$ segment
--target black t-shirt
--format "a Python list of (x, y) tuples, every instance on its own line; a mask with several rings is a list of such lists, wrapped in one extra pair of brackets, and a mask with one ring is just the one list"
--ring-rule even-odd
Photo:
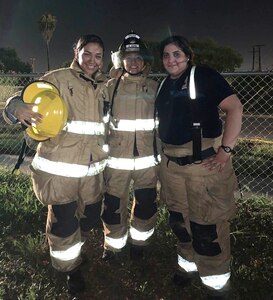
[(195, 74), (196, 100), (191, 100), (189, 97), (188, 86), (188, 79), (191, 67), (189, 68), (177, 79), (171, 79), (168, 75), (160, 90), (155, 103), (159, 121), (159, 137), (164, 143), (176, 145), (182, 145), (188, 142), (192, 141), (192, 134), (191, 130), (192, 126), (192, 117), (190, 101), (197, 101), (198, 110), (202, 128), (202, 136), (205, 138), (214, 138), (220, 136), (222, 132), (222, 123), (220, 119), (218, 105), (227, 97), (235, 93), (230, 86), (222, 76), (218, 72), (206, 67), (196, 67)]

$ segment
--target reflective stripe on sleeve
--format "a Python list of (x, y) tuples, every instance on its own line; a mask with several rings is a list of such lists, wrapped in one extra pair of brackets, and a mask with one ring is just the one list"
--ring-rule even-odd
[(224, 274), (218, 275), (214, 275), (201, 277), (201, 279), (204, 285), (208, 286), (216, 290), (220, 290), (221, 289), (225, 286), (229, 279), (231, 275), (231, 273), (229, 272)]
[(32, 166), (34, 169), (43, 171), (52, 174), (60, 176), (68, 177), (79, 178), (87, 176), (93, 176), (98, 174), (102, 172), (106, 166), (107, 160), (103, 160), (98, 162), (93, 163), (89, 166), (59, 162), (52, 161), (41, 157), (36, 154), (32, 162)]
[(133, 240), (140, 241), (145, 241), (149, 239), (153, 234), (154, 232), (154, 228), (151, 229), (151, 230), (143, 232), (139, 231), (133, 227), (130, 227), (130, 235)]
[(112, 130), (121, 131), (133, 132), (136, 131), (151, 131), (153, 130), (155, 126), (155, 122), (154, 119), (137, 119), (135, 120), (118, 120), (115, 125), (113, 122), (110, 122), (110, 127)]
[(92, 122), (76, 121), (72, 121), (67, 123), (63, 130), (72, 133), (88, 135), (103, 135), (105, 131), (104, 123)]
[(187, 272), (193, 272), (197, 271), (197, 267), (195, 263), (193, 262), (188, 261), (180, 256), (179, 254), (178, 256), (178, 264), (181, 268)]
[(53, 257), (62, 261), (68, 261), (76, 258), (80, 256), (81, 248), (83, 244), (83, 242), (80, 242), (65, 250), (52, 250), (51, 246), (50, 249), (50, 255)]
[(148, 168), (157, 165), (157, 163), (154, 156), (152, 155), (150, 156), (132, 159), (126, 158), (121, 158), (109, 157), (107, 162), (107, 166), (114, 169), (125, 170), (138, 170)]
[(122, 249), (126, 244), (128, 236), (128, 233), (126, 233), (123, 237), (119, 238), (113, 238), (106, 236), (105, 237), (105, 243), (109, 245), (111, 247), (115, 249)]

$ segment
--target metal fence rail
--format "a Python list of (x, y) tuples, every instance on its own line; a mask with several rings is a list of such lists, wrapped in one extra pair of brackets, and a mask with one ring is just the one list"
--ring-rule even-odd
[[(243, 125), (239, 141), (235, 149), (236, 152), (233, 158), (236, 173), (238, 177), (242, 193), (249, 193), (265, 194), (268, 196), (273, 196), (273, 114), (273, 73), (255, 72), (250, 73), (224, 73), (222, 74), (234, 89), (244, 106)], [(16, 156), (10, 154), (19, 153), (23, 137), (22, 131), (20, 125), (11, 126), (6, 124), (3, 120), (1, 112), (0, 119), (0, 165), (3, 165), (10, 169), (14, 167)], [(7, 99), (15, 92), (22, 89), (25, 85), (33, 80), (37, 79), (43, 74), (0, 74), (0, 108), (2, 109)], [(152, 74), (149, 76), (160, 83), (166, 75), (164, 74)], [(25, 165), (31, 161), (30, 157)]]

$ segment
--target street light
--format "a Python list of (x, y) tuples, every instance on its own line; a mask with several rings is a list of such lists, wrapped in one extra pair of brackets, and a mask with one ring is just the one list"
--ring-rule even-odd
[(30, 61), (32, 69), (32, 73), (35, 73), (35, 66), (36, 58), (30, 58)]

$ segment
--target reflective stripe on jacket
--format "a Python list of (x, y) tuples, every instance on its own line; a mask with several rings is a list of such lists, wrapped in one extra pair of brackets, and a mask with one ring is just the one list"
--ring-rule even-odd
[(68, 177), (79, 178), (87, 176), (93, 176), (98, 174), (102, 172), (106, 166), (107, 160), (103, 160), (94, 163), (89, 166), (67, 163), (51, 161), (41, 157), (36, 154), (32, 162), (32, 166), (34, 169), (43, 171), (51, 174)]
[(153, 155), (149, 155), (151, 156), (142, 157), (138, 158), (139, 157), (133, 158), (117, 158), (109, 156), (107, 162), (107, 166), (114, 169), (125, 170), (139, 170), (155, 166), (157, 165), (157, 161)]
[(152, 131), (154, 128), (155, 127), (155, 123), (154, 119), (139, 119), (135, 120), (119, 120), (115, 125), (112, 120), (110, 123), (110, 128), (115, 131), (126, 131), (130, 132), (141, 131)]
[(102, 123), (95, 122), (91, 122), (75, 121), (71, 121), (67, 123), (63, 130), (72, 133), (80, 134), (95, 135), (103, 135), (105, 131), (105, 124), (101, 122)]

